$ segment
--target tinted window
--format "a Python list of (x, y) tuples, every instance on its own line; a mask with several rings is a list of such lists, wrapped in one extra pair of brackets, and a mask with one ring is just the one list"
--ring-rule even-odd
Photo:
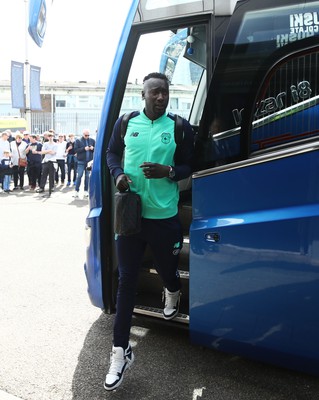
[(260, 150), (282, 144), (289, 144), (289, 143), (313, 137), (318, 135), (319, 119), (318, 67), (319, 59), (319, 51), (317, 50), (306, 54), (293, 56), (273, 69), (268, 76), (265, 84), (262, 88), (259, 94), (259, 98), (254, 113), (254, 123), (252, 132), (251, 145), (252, 150)]
[[(198, 168), (206, 168), (238, 160), (248, 156), (243, 152), (245, 137), (249, 133), (243, 129), (243, 115), (253, 112), (256, 105), (256, 97), (264, 78), (278, 61), (307, 47), (310, 43), (314, 44), (319, 33), (319, 1), (310, 2), (290, 1), (281, 0), (278, 8), (278, 1), (269, 0), (266, 6), (264, 0), (253, 0), (240, 3), (233, 16), (218, 60), (207, 98), (199, 133), (198, 156), (202, 162)], [(291, 85), (297, 85), (306, 80), (299, 73), (298, 79), (291, 80)], [(279, 86), (279, 92), (275, 94), (275, 89), (269, 89), (269, 98), (282, 93)], [(287, 92), (288, 79), (284, 85)]]

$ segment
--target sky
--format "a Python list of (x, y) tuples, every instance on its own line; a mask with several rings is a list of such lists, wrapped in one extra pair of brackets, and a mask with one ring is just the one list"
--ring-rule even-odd
[(35, 44), (29, 34), (26, 35), (25, 20), (25, 0), (0, 0), (0, 13), (1, 17), (0, 32), (0, 80), (10, 80), (11, 68), (11, 60), (24, 63), (27, 57), (30, 64), (41, 67), (41, 82), (49, 81), (68, 82), (86, 81), (91, 82), (107, 82), (109, 71), (112, 65), (114, 55), (131, 0), (55, 0), (51, 6), (51, 0), (46, 0), (47, 6), (47, 26), (43, 44), (41, 48)]

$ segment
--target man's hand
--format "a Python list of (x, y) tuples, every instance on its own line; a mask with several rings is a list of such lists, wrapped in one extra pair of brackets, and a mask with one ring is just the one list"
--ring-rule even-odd
[(121, 192), (125, 192), (128, 188), (129, 190), (129, 183), (131, 183), (132, 182), (130, 178), (126, 175), (125, 174), (121, 174), (117, 177), (116, 182), (116, 188)]
[(146, 162), (145, 162), (139, 166), (143, 169), (143, 173), (146, 179), (156, 179), (168, 177), (169, 172), (170, 168), (169, 166), (156, 163)]

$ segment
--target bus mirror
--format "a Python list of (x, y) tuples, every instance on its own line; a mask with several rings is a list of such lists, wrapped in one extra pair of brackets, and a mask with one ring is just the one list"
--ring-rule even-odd
[(28, 30), (30, 35), (36, 44), (40, 47), (42, 47), (43, 42), (46, 30), (46, 0), (30, 0), (29, 7), (29, 25)]
[(188, 33), (185, 50), (184, 57), (190, 61), (200, 66), (206, 70), (206, 30), (204, 25), (198, 25), (200, 26), (195, 26), (188, 29)]

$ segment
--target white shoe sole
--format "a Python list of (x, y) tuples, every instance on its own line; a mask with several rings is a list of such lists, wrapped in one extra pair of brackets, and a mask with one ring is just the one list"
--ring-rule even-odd
[(163, 317), (165, 320), (169, 320), (173, 319), (179, 314), (179, 310), (177, 309), (175, 313), (171, 314), (170, 316), (166, 316), (164, 313), (163, 311)]

